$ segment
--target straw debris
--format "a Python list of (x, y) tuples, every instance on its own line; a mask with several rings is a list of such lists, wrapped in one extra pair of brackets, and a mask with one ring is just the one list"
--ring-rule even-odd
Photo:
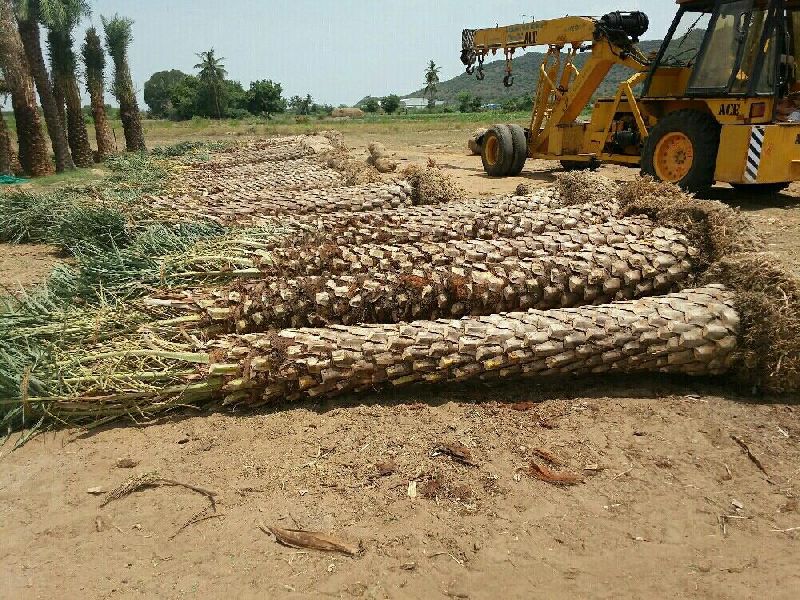
[(741, 324), (736, 353), (737, 367), (734, 371), (739, 379), (765, 392), (782, 393), (800, 390), (800, 286), (797, 279), (785, 269), (774, 255), (767, 253), (747, 253), (726, 256), (711, 267), (705, 275), (705, 280), (721, 283), (736, 292), (735, 307), (740, 316)]
[(330, 153), (327, 160), (327, 166), (341, 173), (345, 179), (345, 185), (350, 186), (364, 184), (382, 182), (383, 179), (380, 173), (374, 166), (366, 164), (353, 158), (345, 149), (339, 149)]
[(446, 174), (436, 166), (421, 167), (412, 165), (407, 167), (402, 171), (402, 175), (411, 185), (413, 189), (412, 197), (415, 205), (439, 204), (445, 202), (452, 202), (463, 200), (467, 197), (466, 191), (454, 181), (452, 177)]
[(701, 260), (697, 265), (701, 271), (726, 256), (746, 252), (756, 252), (762, 249), (763, 244), (749, 220), (739, 212), (718, 201), (699, 200), (684, 192), (674, 185), (655, 181), (651, 178), (645, 177), (620, 187), (617, 198), (624, 215), (646, 215), (661, 225), (683, 231), (695, 247), (701, 249)]
[(588, 171), (570, 171), (565, 173), (561, 173), (556, 176), (556, 187), (559, 191), (562, 203), (567, 206), (597, 202), (605, 202), (613, 199), (618, 193), (620, 186), (614, 182), (604, 177)]

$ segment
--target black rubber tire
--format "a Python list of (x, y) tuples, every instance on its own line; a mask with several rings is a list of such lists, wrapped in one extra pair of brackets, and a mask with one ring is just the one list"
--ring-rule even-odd
[[(504, 177), (508, 175), (511, 169), (513, 163), (514, 153), (513, 141), (511, 132), (508, 126), (499, 124), (491, 127), (483, 137), (482, 151), (481, 156), (484, 169), (488, 175), (496, 177)], [(493, 138), (496, 139), (497, 149), (497, 161), (493, 164), (487, 159), (487, 152), (492, 148)]]
[(790, 183), (749, 184), (732, 183), (732, 187), (739, 193), (746, 194), (750, 194), (754, 196), (769, 196), (777, 194), (789, 187)]
[(594, 160), (588, 161), (560, 160), (562, 166), (566, 171), (587, 170), (596, 171), (601, 166), (601, 162), (595, 158)]
[(508, 126), (512, 136), (513, 154), (512, 166), (508, 174), (510, 176), (518, 176), (522, 171), (528, 156), (528, 142), (524, 128), (516, 124), (509, 124)]
[(693, 163), (688, 173), (680, 180), (675, 183), (687, 191), (696, 192), (705, 190), (713, 185), (720, 140), (721, 127), (711, 115), (695, 110), (686, 109), (673, 112), (658, 121), (651, 131), (643, 146), (641, 157), (641, 169), (644, 174), (658, 178), (654, 164), (654, 156), (658, 142), (666, 135), (673, 132), (681, 132), (689, 138), (693, 147)]

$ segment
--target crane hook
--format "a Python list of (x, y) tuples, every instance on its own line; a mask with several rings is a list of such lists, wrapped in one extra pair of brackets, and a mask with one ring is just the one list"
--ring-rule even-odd
[(479, 53), (477, 59), (478, 64), (476, 78), (478, 81), (482, 81), (485, 77), (483, 69), (483, 65), (485, 57), (485, 54)]
[(503, 79), (503, 83), (506, 88), (509, 88), (513, 86), (514, 82), (514, 75), (506, 74)]

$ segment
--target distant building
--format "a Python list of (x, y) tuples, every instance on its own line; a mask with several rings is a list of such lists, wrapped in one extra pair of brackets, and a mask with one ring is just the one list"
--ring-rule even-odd
[[(405, 99), (401, 99), (401, 104), (407, 109), (422, 109), (427, 108), (429, 104), (429, 100), (425, 98), (407, 98)], [(442, 100), (435, 100), (435, 106), (442, 106), (446, 103)]]
[(490, 103), (483, 105), (483, 108), (487, 110), (498, 110), (502, 107), (501, 106), (500, 104), (493, 103)]

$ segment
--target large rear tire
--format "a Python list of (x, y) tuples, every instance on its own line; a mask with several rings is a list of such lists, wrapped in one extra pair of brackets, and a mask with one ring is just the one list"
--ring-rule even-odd
[(509, 124), (508, 127), (512, 135), (513, 153), (512, 165), (508, 175), (511, 176), (518, 176), (523, 169), (528, 156), (528, 143), (525, 131), (520, 125), (514, 124)]
[(481, 157), (484, 169), (488, 175), (496, 177), (504, 177), (509, 173), (513, 164), (514, 154), (514, 145), (511, 131), (507, 125), (495, 125), (488, 130), (483, 139), (483, 144)]
[(691, 192), (703, 191), (713, 185), (720, 140), (720, 126), (711, 115), (694, 110), (686, 109), (673, 112), (661, 119), (652, 129), (643, 147), (641, 164), (642, 172), (659, 180), (674, 183)]

